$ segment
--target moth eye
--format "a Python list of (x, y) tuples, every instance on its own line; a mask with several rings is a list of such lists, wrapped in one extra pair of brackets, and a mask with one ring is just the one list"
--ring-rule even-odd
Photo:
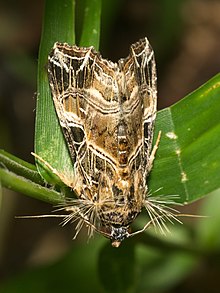
[(74, 141), (77, 143), (81, 143), (83, 140), (85, 136), (85, 134), (82, 128), (78, 127), (73, 127), (73, 126), (71, 127), (71, 131)]

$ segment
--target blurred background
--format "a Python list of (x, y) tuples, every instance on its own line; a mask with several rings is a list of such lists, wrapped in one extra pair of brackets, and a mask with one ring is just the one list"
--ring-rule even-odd
[[(155, 52), (158, 72), (158, 108), (161, 109), (171, 105), (198, 87), (219, 72), (220, 66), (219, 54), (220, 50), (220, 0), (112, 0), (112, 11), (109, 11), (109, 0), (103, 0), (102, 28), (100, 50), (103, 57), (114, 61), (127, 56), (129, 46), (140, 38), (147, 36)], [(5, 150), (29, 162), (35, 163), (30, 153), (34, 148), (34, 129), (37, 68), (38, 49), (40, 40), (44, 1), (40, 0), (29, 1), (25, 0), (0, 0), (0, 148)], [(69, 247), (75, 245), (72, 241), (73, 229), (70, 225), (63, 228), (59, 227), (59, 222), (54, 219), (34, 220), (14, 219), (15, 215), (49, 214), (52, 206), (4, 189), (1, 201), (0, 226), (0, 282), (16, 275), (27, 268), (48, 262), (57, 259), (67, 251)], [(220, 271), (214, 271), (211, 276), (206, 269), (200, 267), (197, 273), (189, 277), (188, 282), (193, 283), (191, 279), (200, 280), (206, 276), (206, 280), (220, 275)], [(178, 285), (178, 292), (185, 292), (187, 281)], [(208, 292), (215, 292), (215, 286)], [(174, 288), (171, 292), (177, 292)]]

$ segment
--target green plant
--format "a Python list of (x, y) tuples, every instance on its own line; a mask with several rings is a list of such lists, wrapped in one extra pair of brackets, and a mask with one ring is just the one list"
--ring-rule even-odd
[[(176, 226), (175, 239), (169, 238), (163, 238), (151, 233), (144, 233), (135, 239), (130, 239), (117, 250), (113, 250), (105, 240), (97, 237), (90, 245), (77, 245), (74, 251), (70, 251), (60, 262), (40, 268), (26, 274), (6, 285), (2, 292), (12, 292), (22, 284), (22, 292), (28, 292), (29, 288), (38, 292), (57, 292), (69, 290), (70, 286), (80, 292), (96, 292), (100, 290), (111, 292), (154, 292), (163, 288), (169, 288), (185, 277), (199, 262), (204, 256), (210, 259), (219, 254), (219, 241), (216, 226), (211, 225), (209, 220), (202, 220), (198, 225), (195, 235), (191, 234), (187, 228)], [(149, 178), (149, 189), (154, 191), (162, 187), (162, 194), (179, 194), (178, 203), (190, 203), (220, 188), (220, 127), (219, 112), (220, 104), (219, 93), (220, 75), (216, 75), (200, 88), (176, 104), (159, 112), (157, 118), (155, 132), (162, 131), (162, 136), (154, 166)], [(68, 0), (47, 0), (45, 8), (45, 17), (39, 54), (38, 81), (38, 95), (36, 119), (35, 151), (57, 170), (71, 173), (72, 165), (57, 118), (51, 97), (45, 67), (48, 54), (55, 41), (72, 43), (76, 43), (82, 46), (88, 46), (92, 45), (98, 49), (100, 30), (101, 0), (81, 0), (78, 10), (82, 20), (78, 28), (78, 41), (75, 37), (75, 2)], [(42, 177), (52, 183), (59, 185), (53, 177), (40, 166), (36, 167), (1, 150), (0, 155), (0, 176), (2, 185), (35, 198), (55, 205), (63, 201), (64, 186), (57, 186), (53, 189), (46, 187)], [(204, 208), (204, 214), (212, 213), (219, 199), (215, 191), (215, 201), (210, 201)], [(52, 289), (48, 291), (47, 286), (48, 282)], [(65, 275), (65, 283), (61, 280)], [(216, 218), (219, 218), (216, 210)], [(84, 281), (85, 277), (89, 282)]]

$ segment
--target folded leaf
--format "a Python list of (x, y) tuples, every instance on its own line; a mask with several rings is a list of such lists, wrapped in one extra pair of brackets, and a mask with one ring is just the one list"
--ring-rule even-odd
[(162, 134), (157, 156), (154, 162), (154, 166), (149, 179), (149, 189), (153, 192), (161, 188), (157, 193), (168, 195), (179, 195), (179, 202), (184, 203), (191, 202), (220, 187), (220, 117), (219, 113), (220, 109), (220, 74), (218, 74), (201, 87), (174, 105), (159, 112), (157, 116), (155, 133), (155, 137), (160, 129)]

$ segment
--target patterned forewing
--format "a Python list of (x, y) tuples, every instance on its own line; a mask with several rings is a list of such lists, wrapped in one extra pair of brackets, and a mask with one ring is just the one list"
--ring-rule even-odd
[(125, 113), (126, 113), (133, 132), (133, 138), (137, 148), (141, 149), (142, 146), (144, 155), (142, 159), (142, 164), (147, 174), (150, 154), (152, 148), (153, 130), (156, 116), (157, 98), (156, 73), (156, 66), (154, 57), (154, 53), (146, 37), (131, 46), (129, 58), (120, 60), (119, 64), (124, 72), (125, 76), (125, 91), (127, 99), (126, 103), (124, 105)]
[(81, 158), (86, 150), (86, 144), (89, 145), (98, 152), (103, 151), (108, 146), (109, 134), (113, 132), (118, 119), (112, 118), (110, 126), (109, 122), (110, 116), (118, 113), (118, 87), (115, 75), (118, 70), (114, 63), (103, 60), (97, 52), (92, 48), (80, 48), (76, 46), (70, 46), (66, 44), (62, 44), (56, 43), (52, 52), (49, 57), (48, 69), (50, 85), (57, 114), (59, 118), (62, 129), (67, 140), (71, 155), (74, 163), (76, 162), (76, 155), (79, 154)]
[(77, 178), (81, 178), (74, 188), (80, 197), (85, 194), (85, 190), (89, 188), (90, 192), (89, 197), (92, 197), (92, 192), (96, 193), (93, 186), (98, 186), (101, 180), (100, 175), (108, 172), (108, 176), (112, 176), (118, 164), (118, 155), (117, 128), (119, 123), (120, 109), (119, 104), (120, 90), (118, 82), (119, 69), (117, 65), (101, 58), (99, 53), (92, 48), (82, 48), (56, 43), (49, 57), (48, 70), (50, 85), (57, 114), (71, 154)]

